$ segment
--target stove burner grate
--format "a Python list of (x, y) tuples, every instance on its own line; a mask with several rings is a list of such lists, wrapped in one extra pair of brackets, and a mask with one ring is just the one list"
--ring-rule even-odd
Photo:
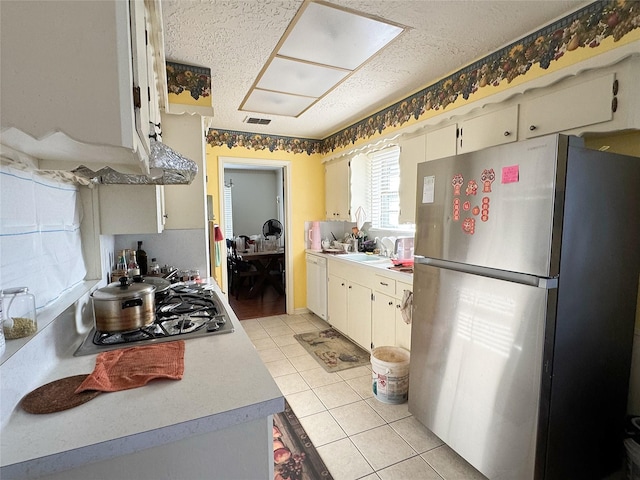
[(137, 330), (115, 333), (91, 331), (74, 355), (83, 355), (121, 348), (125, 346), (144, 345), (157, 342), (163, 342), (215, 334), (233, 332), (234, 328), (229, 320), (228, 315), (216, 294), (209, 289), (196, 286), (178, 285), (163, 293), (161, 297), (156, 297), (156, 317), (154, 323)]

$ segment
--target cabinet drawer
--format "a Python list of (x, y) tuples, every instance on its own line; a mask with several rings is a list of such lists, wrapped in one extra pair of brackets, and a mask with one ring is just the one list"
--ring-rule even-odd
[(375, 275), (375, 290), (386, 294), (394, 296), (396, 292), (396, 281), (379, 275)]

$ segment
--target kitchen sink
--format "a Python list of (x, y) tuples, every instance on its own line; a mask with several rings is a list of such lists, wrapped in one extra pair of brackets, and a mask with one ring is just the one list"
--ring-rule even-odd
[(354, 253), (350, 254), (344, 255), (344, 258), (350, 260), (358, 262), (370, 262), (387, 261), (390, 259), (376, 255), (370, 255), (363, 253)]

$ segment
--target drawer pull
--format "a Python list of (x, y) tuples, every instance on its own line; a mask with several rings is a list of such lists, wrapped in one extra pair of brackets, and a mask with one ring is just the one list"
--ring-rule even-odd
[(380, 282), (381, 285), (385, 286), (389, 286), (389, 284), (384, 282)]
[(391, 300), (389, 303), (389, 306), (392, 306), (393, 304), (393, 303)]

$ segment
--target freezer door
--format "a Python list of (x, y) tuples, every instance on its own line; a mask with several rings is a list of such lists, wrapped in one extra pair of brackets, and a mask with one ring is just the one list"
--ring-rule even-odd
[(493, 480), (532, 479), (534, 474), (538, 416), (541, 381), (547, 291), (541, 288), (423, 265), (415, 264), (414, 269), (414, 286), (409, 398), (409, 411), (421, 422), (482, 473)]
[(415, 255), (546, 277), (557, 276), (559, 257), (559, 246), (568, 137), (554, 135), (418, 164)]

